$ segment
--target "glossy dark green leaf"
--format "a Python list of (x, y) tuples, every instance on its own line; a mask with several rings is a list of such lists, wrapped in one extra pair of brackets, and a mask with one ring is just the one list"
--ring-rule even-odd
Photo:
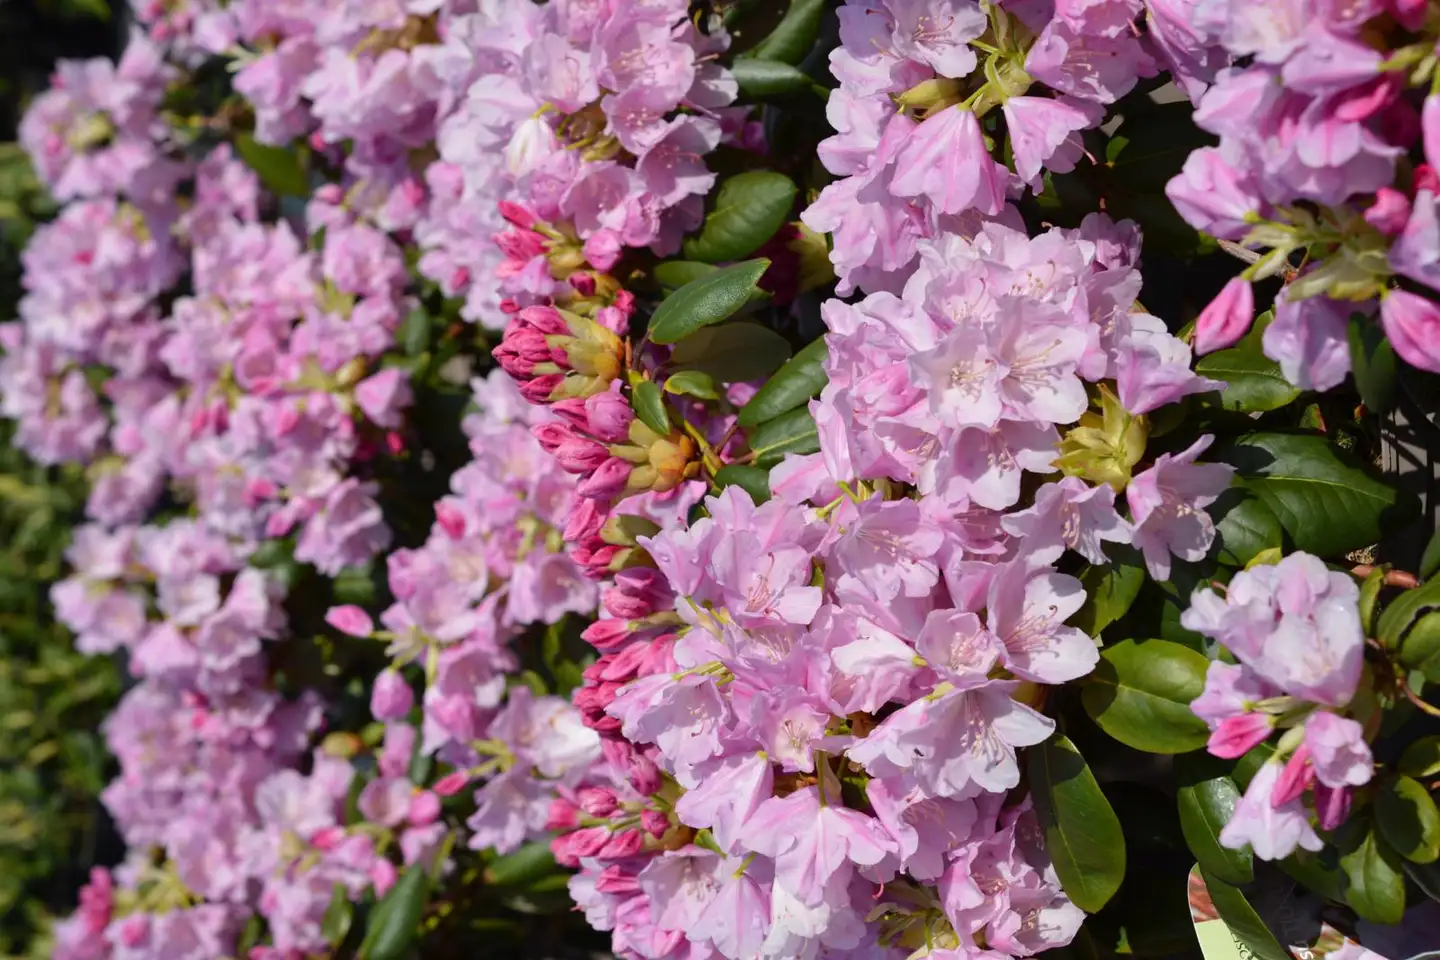
[(1388, 531), (1414, 520), (1415, 501), (1335, 450), (1324, 437), (1304, 434), (1254, 433), (1242, 436), (1214, 454), (1214, 459), (1233, 464), (1246, 487), (1260, 497), (1275, 515), (1297, 549), (1323, 556), (1339, 555), (1378, 543)]
[(1417, 573), (1422, 580), (1428, 580), (1440, 571), (1440, 530), (1437, 530), (1432, 536), (1423, 554)]
[(780, 462), (788, 454), (801, 455), (818, 452), (819, 448), (818, 433), (815, 422), (807, 408), (800, 408), (769, 421), (749, 433), (749, 445), (755, 456), (753, 462), (756, 466), (768, 468)]
[(1283, 544), (1283, 530), (1279, 520), (1264, 501), (1244, 487), (1231, 487), (1208, 509), (1215, 521), (1217, 557), (1221, 563), (1242, 568), (1263, 552), (1280, 548)]
[(708, 326), (719, 323), (733, 315), (748, 304), (759, 280), (770, 266), (770, 261), (762, 258), (732, 265), (699, 277), (674, 292), (659, 305), (650, 321), (649, 336), (656, 343), (673, 344)]
[(1082, 690), (1082, 703), (1087, 713), (1107, 733), (1128, 746), (1147, 752), (1169, 754), (1188, 752), (1205, 746), (1209, 733), (1206, 724), (1190, 710), (1190, 703), (1203, 693), (1208, 660), (1192, 649), (1163, 640), (1125, 641), (1104, 648), (1097, 668), (1087, 677)]
[(1208, 892), (1217, 912), (1235, 938), (1239, 940), (1256, 960), (1293, 960), (1249, 903), (1240, 889), (1208, 871), (1202, 864), (1200, 871)]
[(1397, 765), (1398, 772), (1407, 776), (1419, 778), (1428, 778), (1440, 775), (1440, 736), (1432, 735), (1418, 739), (1406, 748)]
[(241, 134), (236, 138), (235, 145), (240, 157), (259, 177), (265, 187), (276, 195), (301, 197), (310, 195), (310, 183), (300, 152), (303, 148), (270, 146), (259, 143), (249, 134)]
[(672, 430), (668, 414), (660, 388), (654, 381), (645, 380), (635, 385), (632, 391), (632, 406), (641, 422), (661, 436), (668, 436)]
[(691, 396), (701, 399), (714, 400), (720, 396), (714, 379), (710, 374), (697, 370), (686, 370), (670, 375), (665, 382), (664, 389), (666, 393)]
[(1251, 332), (1233, 347), (1204, 356), (1196, 362), (1195, 369), (1201, 375), (1228, 383), (1221, 396), (1224, 409), (1242, 412), (1261, 412), (1278, 409), (1297, 398), (1302, 392), (1287, 381), (1277, 363), (1264, 355), (1262, 343), (1263, 331), (1274, 315), (1267, 311), (1258, 318)]
[(1401, 664), (1410, 669), (1419, 672), (1431, 683), (1440, 683), (1440, 610), (1432, 610), (1419, 616), (1405, 633), (1398, 658)]
[(322, 918), (321, 935), (333, 946), (338, 947), (348, 935), (353, 921), (354, 912), (349, 893), (344, 884), (336, 883), (333, 888), (331, 900)]
[(1128, 546), (1110, 544), (1105, 547), (1110, 563), (1088, 567), (1078, 576), (1086, 590), (1086, 601), (1071, 620), (1073, 624), (1093, 637), (1098, 637), (1104, 629), (1125, 615), (1134, 603), (1145, 583), (1146, 573), (1139, 552)]
[(1346, 836), (1341, 839), (1341, 866), (1348, 880), (1347, 902), (1363, 918), (1375, 923), (1396, 924), (1403, 918), (1405, 904), (1404, 877), (1400, 857), (1368, 820), (1356, 818), (1346, 825)]
[(1362, 627), (1367, 637), (1375, 635), (1379, 611), (1378, 603), (1387, 572), (1383, 567), (1378, 567), (1369, 573), (1361, 586), (1358, 608), (1360, 612)]
[(821, 338), (804, 347), (772, 376), (740, 411), (739, 420), (742, 427), (752, 428), (801, 406), (821, 392), (829, 379), (824, 369), (828, 354), (825, 339)]
[(654, 277), (660, 285), (670, 291), (676, 290), (693, 281), (716, 272), (720, 268), (713, 264), (686, 260), (672, 260), (660, 263), (653, 270)]
[(1124, 880), (1126, 860), (1125, 839), (1119, 821), (1083, 758), (1069, 739), (1057, 733), (1044, 743), (1027, 750), (1027, 767), (1036, 813), (1045, 833), (1046, 845), (1064, 889), (1074, 903), (1088, 913), (1098, 912), (1114, 895)]
[(1418, 588), (1403, 592), (1389, 601), (1381, 612), (1377, 625), (1376, 638), (1390, 651), (1398, 650), (1417, 622), (1426, 614), (1440, 608), (1440, 578), (1426, 583)]
[(780, 61), (745, 58), (737, 58), (732, 65), (731, 70), (739, 86), (741, 97), (748, 100), (762, 100), (809, 91), (824, 94), (824, 89), (797, 67)]
[(1378, 322), (1357, 313), (1350, 317), (1348, 328), (1352, 373), (1362, 399), (1371, 412), (1382, 414), (1389, 411), (1393, 405), (1398, 387), (1396, 358), (1393, 347), (1385, 336)]
[(1440, 859), (1440, 811), (1424, 786), (1410, 776), (1392, 777), (1383, 783), (1375, 799), (1376, 809), (1375, 820), (1385, 841), (1403, 857), (1417, 863), (1430, 863)]
[(676, 345), (671, 356), (671, 363), (676, 369), (703, 372), (718, 382), (731, 383), (762, 379), (777, 370), (790, 357), (790, 346), (786, 339), (767, 327), (751, 322), (733, 322), (699, 330)]
[(721, 184), (713, 209), (707, 216), (699, 235), (684, 241), (684, 253), (688, 260), (712, 263), (742, 260), (763, 246), (789, 219), (798, 191), (796, 184), (786, 175), (769, 171), (750, 171), (730, 177)]
[(398, 334), (398, 338), (407, 356), (418, 356), (426, 350), (430, 341), (432, 325), (432, 319), (428, 311), (422, 307), (418, 307), (408, 314)]
[(1253, 852), (1247, 847), (1238, 851), (1220, 844), (1219, 835), (1232, 815), (1241, 795), (1239, 789), (1230, 777), (1216, 770), (1213, 758), (1190, 756), (1176, 757), (1177, 803), (1182, 831), (1188, 847), (1199, 863), (1213, 875), (1229, 883), (1246, 884), (1253, 880)]
[(790, 64), (799, 64), (814, 46), (827, 0), (791, 0), (783, 18), (771, 33), (745, 56), (758, 59), (777, 61)]
[(750, 494), (753, 501), (758, 504), (770, 500), (769, 472), (763, 468), (740, 464), (732, 464), (722, 468), (715, 474), (715, 481), (721, 488), (733, 485), (740, 487)]
[(417, 865), (404, 871), (393, 886), (371, 912), (365, 937), (359, 949), (360, 960), (402, 960), (416, 938), (419, 923), (429, 896), (429, 880), (423, 865)]
[(487, 885), (501, 887), (526, 887), (559, 870), (548, 843), (536, 841), (525, 845), (511, 853), (497, 858), (485, 867), (483, 877)]

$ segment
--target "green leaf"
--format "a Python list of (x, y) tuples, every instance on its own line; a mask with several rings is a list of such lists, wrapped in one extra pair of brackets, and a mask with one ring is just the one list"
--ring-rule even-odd
[(1376, 798), (1375, 820), (1385, 841), (1406, 859), (1418, 863), (1430, 863), (1440, 859), (1440, 811), (1424, 786), (1409, 776), (1400, 776), (1386, 780)]
[(1219, 836), (1232, 815), (1241, 795), (1239, 789), (1231, 778), (1215, 768), (1217, 763), (1209, 755), (1191, 755), (1176, 758), (1177, 803), (1181, 828), (1188, 847), (1199, 863), (1214, 876), (1233, 884), (1246, 884), (1253, 880), (1253, 854), (1248, 846), (1240, 850), (1229, 849), (1220, 843)]
[(1263, 354), (1262, 334), (1274, 316), (1269, 310), (1258, 318), (1251, 332), (1233, 347), (1207, 355), (1199, 359), (1195, 366), (1197, 373), (1212, 379), (1225, 381), (1228, 385), (1221, 396), (1223, 409), (1242, 412), (1264, 412), (1284, 407), (1302, 393), (1285, 378), (1278, 364)]
[(428, 311), (422, 307), (417, 307), (408, 314), (398, 333), (399, 340), (407, 356), (417, 356), (424, 352), (429, 345), (431, 333), (432, 319)]
[(1088, 913), (1098, 912), (1114, 895), (1124, 880), (1126, 857), (1125, 839), (1120, 823), (1082, 756), (1068, 738), (1057, 734), (1042, 744), (1029, 748), (1027, 762), (1030, 785), (1037, 815), (1045, 833), (1046, 845), (1064, 889), (1074, 903)]
[(344, 884), (335, 883), (331, 900), (322, 918), (321, 935), (333, 946), (338, 947), (348, 935), (353, 921), (353, 906), (349, 897), (349, 893)]
[(1281, 548), (1283, 541), (1283, 530), (1279, 520), (1265, 502), (1244, 487), (1231, 487), (1208, 509), (1216, 524), (1218, 558), (1221, 563), (1242, 568), (1265, 551)]
[(1323, 556), (1339, 555), (1378, 543), (1388, 531), (1413, 518), (1414, 502), (1333, 448), (1324, 437), (1303, 434), (1253, 433), (1241, 437), (1217, 453), (1217, 459), (1233, 464), (1246, 485), (1270, 507), (1297, 549)]
[(1358, 606), (1364, 632), (1367, 637), (1375, 635), (1379, 598), (1386, 576), (1386, 570), (1382, 567), (1377, 567), (1366, 577), (1361, 586)]
[(632, 406), (641, 422), (661, 436), (668, 436), (671, 432), (671, 426), (668, 414), (660, 388), (654, 381), (644, 380), (635, 385), (632, 391)]
[(749, 433), (749, 445), (755, 456), (753, 463), (757, 466), (767, 468), (779, 463), (788, 454), (802, 455), (819, 452), (818, 430), (808, 408), (800, 408), (768, 422)]
[(790, 355), (790, 347), (785, 338), (769, 328), (756, 323), (734, 322), (699, 330), (676, 345), (670, 359), (676, 369), (703, 372), (719, 382), (740, 382), (763, 379), (780, 367)]
[(675, 344), (703, 328), (723, 321), (742, 309), (749, 302), (759, 280), (770, 266), (770, 261), (762, 258), (732, 265), (715, 271), (690, 282), (673, 293), (660, 304), (651, 319), (649, 330), (650, 340), (662, 344)]
[(365, 937), (358, 952), (361, 960), (402, 960), (414, 940), (429, 893), (429, 880), (423, 865), (417, 864), (404, 872), (371, 913)]
[(1405, 903), (1404, 879), (1400, 857), (1376, 831), (1371, 823), (1357, 818), (1350, 821), (1340, 841), (1341, 853), (1341, 867), (1349, 881), (1346, 898), (1351, 907), (1363, 918), (1375, 923), (1396, 924), (1403, 918)]
[(266, 188), (280, 196), (307, 196), (311, 193), (309, 179), (302, 159), (301, 148), (274, 147), (258, 143), (251, 134), (240, 134), (236, 140), (236, 149), (245, 163), (255, 171)]
[(1387, 604), (1379, 618), (1376, 636), (1388, 650), (1394, 651), (1399, 649), (1419, 619), (1429, 612), (1440, 607), (1440, 580), (1427, 582), (1418, 588), (1404, 592)]
[(1440, 530), (1437, 530), (1432, 536), (1423, 554), (1417, 573), (1421, 580), (1428, 580), (1438, 572), (1440, 572)]
[(803, 405), (821, 392), (828, 381), (825, 366), (828, 355), (825, 339), (821, 338), (804, 347), (764, 384), (740, 411), (739, 422), (742, 427), (753, 428)]
[(1112, 544), (1106, 547), (1109, 564), (1088, 566), (1079, 576), (1087, 595), (1085, 603), (1072, 619), (1073, 624), (1093, 637), (1098, 637), (1105, 628), (1125, 615), (1134, 603), (1145, 583), (1146, 575), (1139, 552), (1128, 546)]
[(1209, 735), (1208, 726), (1190, 710), (1190, 703), (1203, 693), (1208, 660), (1200, 653), (1178, 644), (1162, 640), (1126, 640), (1103, 649), (1099, 663), (1082, 688), (1082, 703), (1087, 714), (1108, 734), (1130, 747), (1152, 753), (1171, 754), (1187, 752), (1204, 747)]
[(656, 281), (667, 290), (674, 291), (693, 281), (716, 272), (720, 268), (713, 264), (690, 261), (671, 260), (658, 264), (653, 271)]
[(1440, 775), (1440, 736), (1432, 735), (1417, 740), (1408, 746), (1402, 755), (1396, 768), (1399, 772), (1410, 777), (1425, 778)]
[(721, 468), (715, 475), (715, 481), (721, 488), (733, 485), (738, 486), (745, 490), (757, 505), (770, 499), (769, 472), (763, 468), (740, 464), (732, 464)]
[(684, 253), (688, 260), (715, 263), (741, 260), (753, 253), (770, 240), (789, 218), (799, 188), (785, 175), (768, 171), (750, 171), (730, 177), (721, 184), (713, 210), (707, 215), (699, 236), (684, 241)]
[(486, 867), (483, 873), (484, 882), (489, 886), (518, 887), (529, 886), (544, 877), (557, 872), (558, 868), (548, 843), (536, 841), (526, 844), (514, 852), (497, 858)]
[(745, 58), (737, 58), (730, 68), (737, 82), (742, 99), (761, 100), (793, 94), (809, 90), (824, 96), (824, 88), (815, 83), (808, 75), (796, 67), (780, 61)]
[(1348, 326), (1352, 373), (1364, 403), (1371, 412), (1381, 414), (1389, 411), (1394, 404), (1398, 384), (1397, 377), (1396, 358), (1393, 347), (1385, 336), (1378, 322), (1368, 319), (1360, 313), (1351, 314)]
[(1421, 672), (1428, 681), (1440, 684), (1440, 611), (1431, 611), (1418, 618), (1408, 630), (1400, 647), (1398, 659), (1405, 667)]
[(1294, 960), (1280, 944), (1238, 888), (1210, 872), (1201, 864), (1200, 872), (1216, 911), (1234, 936), (1256, 960)]
[(814, 46), (827, 0), (791, 0), (784, 17), (771, 33), (745, 56), (758, 59), (784, 62), (790, 64), (799, 64)]
[(691, 396), (707, 400), (716, 400), (719, 396), (714, 378), (707, 373), (697, 370), (687, 370), (670, 375), (665, 382), (664, 389), (666, 393)]

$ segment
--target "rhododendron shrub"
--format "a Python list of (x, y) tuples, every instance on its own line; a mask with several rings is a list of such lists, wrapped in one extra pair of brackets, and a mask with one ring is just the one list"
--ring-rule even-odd
[(1422, 5), (1011, 3), (935, 0), (698, 4), (669, 0), (424, 0), (196, 3), (141, 6), (122, 62), (67, 65), (27, 117), (24, 144), (64, 210), (31, 241), (19, 319), (3, 328), (2, 405), (31, 456), (90, 470), (88, 515), (52, 597), (82, 651), (124, 657), (135, 683), (105, 728), (122, 773), (104, 794), (131, 856), (93, 879), (57, 938), (60, 958), (442, 956), (566, 937), (566, 925), (526, 919), (569, 909), (623, 958), (998, 958), (1066, 951), (1170, 956), (1198, 949), (1183, 891), (1195, 865), (1224, 921), (1257, 956), (1309, 955), (1322, 932), (1268, 931), (1249, 906), (1278, 876), (1327, 919), (1324, 942), (1391, 951), (1427, 928), (1440, 848), (1434, 703), (1440, 549), (1410, 556), (1395, 535), (1420, 522), (1416, 499), (1377, 472), (1380, 415), (1431, 416), (1440, 364), (1436, 269), (1437, 14)]

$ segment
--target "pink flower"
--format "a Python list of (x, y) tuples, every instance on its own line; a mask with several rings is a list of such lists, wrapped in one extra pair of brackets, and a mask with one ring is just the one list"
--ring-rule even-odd
[(1374, 761), (1362, 727), (1357, 721), (1322, 710), (1309, 715), (1305, 724), (1305, 743), (1319, 781), (1329, 788), (1358, 787), (1369, 782), (1374, 772)]
[(1232, 849), (1242, 849), (1249, 844), (1256, 856), (1264, 860), (1279, 860), (1289, 856), (1298, 847), (1314, 852), (1321, 850), (1323, 843), (1310, 824), (1308, 814), (1298, 799), (1276, 806), (1270, 802), (1283, 769), (1279, 762), (1266, 762), (1255, 775), (1219, 837), (1221, 844)]
[(1205, 510), (1230, 486), (1234, 468), (1223, 464), (1199, 464), (1195, 461), (1213, 442), (1213, 435), (1204, 435), (1181, 454), (1162, 454), (1151, 468), (1133, 478), (1125, 493), (1134, 523), (1133, 544), (1142, 550), (1151, 576), (1162, 581), (1169, 578), (1172, 554), (1192, 562), (1202, 560), (1213, 543), (1215, 533), (1213, 520)]
[(1423, 370), (1440, 373), (1440, 305), (1428, 298), (1398, 289), (1386, 290), (1381, 300), (1380, 319), (1386, 334), (1398, 355), (1411, 365)]
[(939, 213), (956, 214), (972, 210), (988, 215), (998, 214), (1004, 205), (1007, 171), (993, 160), (986, 150), (979, 124), (973, 113), (955, 106), (926, 119), (911, 133), (897, 156), (889, 191), (897, 197), (927, 197)]
[(367, 638), (373, 634), (374, 626), (370, 617), (362, 608), (352, 605), (347, 605), (331, 608), (325, 615), (326, 622), (336, 629), (348, 635), (363, 638)]

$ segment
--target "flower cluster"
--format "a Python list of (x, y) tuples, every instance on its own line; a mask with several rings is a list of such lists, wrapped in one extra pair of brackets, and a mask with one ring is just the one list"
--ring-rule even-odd
[[(1325, 391), (1342, 384), (1351, 368), (1347, 331), (1352, 315), (1369, 324), (1376, 314), (1397, 355), (1421, 370), (1440, 371), (1440, 313), (1433, 302), (1440, 280), (1434, 265), (1440, 255), (1435, 164), (1440, 161), (1440, 96), (1434, 92), (1435, 52), (1440, 26), (1424, 4), (1364, 3), (1350, 9), (1307, 4), (1266, 4), (1222, 17), (1200, 5), (1174, 4), (1167, 34), (1182, 39), (1196, 68), (1188, 73), (1197, 126), (1219, 137), (1219, 145), (1195, 150), (1166, 189), (1178, 212), (1197, 228), (1255, 252), (1255, 260), (1199, 317), (1196, 343), (1202, 353), (1231, 345), (1249, 329), (1254, 312), (1251, 282), (1284, 273), (1288, 281), (1264, 336), (1264, 348), (1295, 385)], [(1423, 148), (1423, 164), (1413, 167), (1402, 157)], [(1305, 254), (1298, 272), (1293, 262), (1297, 251)]]
[[(28, 246), (19, 321), (0, 328), (0, 407), (37, 460), (85, 465), (92, 491), (53, 604), (86, 653), (123, 654), (137, 683), (105, 728), (122, 773), (103, 796), (131, 851), (123, 866), (97, 873), (59, 935), (57, 957), (286, 960), (363, 952), (351, 905), (376, 928), (447, 897), (408, 937), (440, 936), (517, 861), (550, 851), (586, 921), (626, 960), (1028, 957), (1068, 945), (1117, 892), (1126, 857), (1112, 774), (1049, 782), (1053, 757), (1086, 767), (1067, 731), (1139, 750), (1261, 760), (1219, 841), (1271, 861), (1322, 848), (1342, 824), (1388, 844), (1368, 807), (1381, 790), (1429, 791), (1376, 767), (1370, 745), (1401, 700), (1426, 711), (1427, 631), (1375, 622), (1386, 570), (1365, 584), (1286, 541), (1333, 559), (1375, 544), (1405, 504), (1327, 442), (1329, 400), (1283, 411), (1300, 391), (1338, 389), (1379, 330), (1406, 365), (1437, 371), (1436, 172), (1415, 162), (1440, 143), (1434, 15), (1404, 2), (1323, 10), (1291, 2), (868, 0), (791, 4), (777, 26), (758, 11), (673, 0), (190, 0), (137, 5), (138, 32), (121, 63), (67, 64), (25, 120), (25, 147), (65, 209)], [(1164, 183), (1179, 215), (1254, 265), (1170, 317), (1149, 256), (1185, 223), (1151, 215)], [(1138, 164), (1157, 194), (1136, 203), (1116, 171), (1147, 122), (1166, 79), (1193, 98), (1193, 123), (1219, 143)], [(1159, 661), (1168, 683), (1199, 693), (1190, 710), (1135, 708)], [(1264, 333), (1243, 342), (1266, 278), (1286, 280)], [(185, 85), (220, 60), (233, 80), (215, 104)], [(1333, 531), (1309, 528), (1335, 490), (1354, 486)], [(1080, 822), (1093, 839), (1061, 858), (1048, 845)], [(1433, 862), (1440, 840), (1419, 830), (1406, 858)], [(828, 81), (827, 133), (803, 139)], [(1424, 592), (1390, 617), (1434, 615)], [(1195, 355), (1223, 349), (1238, 362), (1197, 365)], [(1366, 919), (1396, 912), (1350, 896)]]
[(1229, 847), (1251, 846), (1264, 859), (1285, 858), (1299, 846), (1315, 851), (1322, 847), (1301, 799), (1311, 787), (1320, 827), (1333, 831), (1348, 815), (1352, 790), (1369, 782), (1374, 772), (1371, 751), (1361, 723), (1345, 714), (1362, 680), (1364, 637), (1358, 606), (1360, 590), (1352, 576), (1328, 570), (1318, 558), (1297, 552), (1274, 566), (1263, 565), (1237, 574), (1221, 597), (1212, 590), (1200, 590), (1181, 620), (1185, 626), (1221, 642), (1241, 662), (1237, 665), (1217, 660), (1209, 665), (1204, 693), (1192, 706), (1213, 730), (1208, 749), (1217, 756), (1234, 760), (1283, 730), (1277, 751), (1256, 776), (1220, 839)]

